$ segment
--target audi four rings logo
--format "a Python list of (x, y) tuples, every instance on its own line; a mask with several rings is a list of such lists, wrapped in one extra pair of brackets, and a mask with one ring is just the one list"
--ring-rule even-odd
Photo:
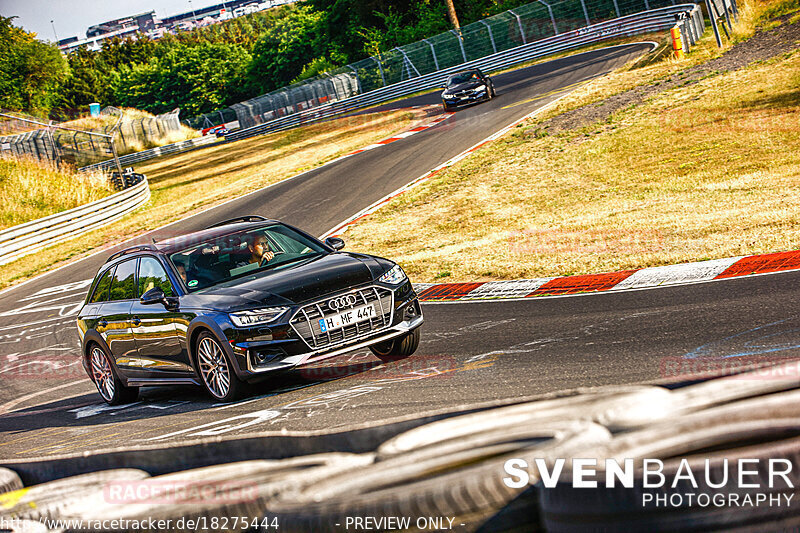
[(333, 299), (328, 302), (328, 307), (335, 311), (343, 308), (350, 307), (354, 306), (357, 301), (356, 295), (352, 294), (347, 295), (338, 297)]

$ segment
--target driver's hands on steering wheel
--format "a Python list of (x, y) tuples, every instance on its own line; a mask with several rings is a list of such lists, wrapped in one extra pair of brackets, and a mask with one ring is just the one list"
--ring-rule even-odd
[(275, 254), (272, 251), (268, 250), (262, 254), (260, 264), (263, 265), (267, 263), (274, 258)]

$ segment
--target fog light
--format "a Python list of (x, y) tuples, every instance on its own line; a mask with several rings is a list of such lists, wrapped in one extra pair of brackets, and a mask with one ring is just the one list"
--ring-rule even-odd
[(280, 356), (285, 355), (284, 351), (278, 348), (264, 348), (266, 349), (251, 350), (251, 357), (255, 365), (262, 365), (271, 361)]
[(405, 317), (405, 320), (410, 320), (417, 316), (417, 312), (415, 304), (411, 303), (406, 309), (404, 317)]

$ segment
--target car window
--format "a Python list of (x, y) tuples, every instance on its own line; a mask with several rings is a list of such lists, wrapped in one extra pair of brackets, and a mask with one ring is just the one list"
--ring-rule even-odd
[[(175, 265), (182, 265), (186, 272), (186, 285), (189, 291), (200, 290), (248, 274), (252, 274), (290, 267), (303, 261), (330, 252), (320, 242), (308, 237), (285, 225), (272, 223), (271, 224), (223, 236), (170, 254), (169, 259)], [(263, 263), (260, 260), (266, 252), (272, 252), (273, 258)]]
[(447, 85), (448, 87), (458, 85), (472, 80), (474, 81), (479, 79), (478, 73), (474, 71), (470, 71), (468, 72), (464, 72), (452, 75), (448, 80)]
[(119, 264), (116, 269), (111, 281), (110, 297), (109, 301), (126, 300), (136, 298), (136, 289), (135, 278), (136, 260), (132, 259)]
[(111, 279), (114, 271), (113, 267), (106, 271), (97, 283), (93, 294), (89, 301), (92, 303), (100, 303), (108, 300), (109, 294), (109, 288), (111, 284)]
[(149, 290), (158, 287), (164, 292), (165, 296), (174, 296), (174, 291), (172, 285), (165, 270), (159, 261), (153, 257), (142, 257), (140, 261), (138, 281), (139, 295), (143, 295)]

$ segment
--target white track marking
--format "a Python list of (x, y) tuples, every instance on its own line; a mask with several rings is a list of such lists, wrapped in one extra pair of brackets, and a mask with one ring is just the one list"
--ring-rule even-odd
[[(87, 380), (78, 380), (46, 389), (48, 390), (39, 391), (25, 395), (0, 405), (0, 414), (5, 414), (12, 411), (16, 406), (30, 399), (55, 391), (81, 384), (85, 384)], [(71, 398), (72, 396), (68, 397), (55, 400), (51, 400), (51, 403), (53, 403)]]

